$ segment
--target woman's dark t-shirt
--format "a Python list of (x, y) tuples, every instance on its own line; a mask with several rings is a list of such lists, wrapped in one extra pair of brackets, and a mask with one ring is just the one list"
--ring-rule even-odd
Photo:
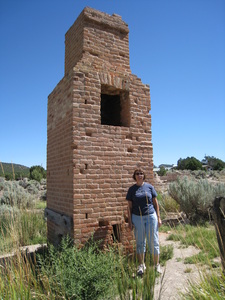
[(157, 197), (157, 193), (152, 185), (148, 183), (145, 183), (141, 186), (137, 186), (139, 185), (135, 184), (129, 188), (129, 189), (126, 196), (126, 200), (132, 201), (132, 213), (136, 215), (146, 215), (151, 214), (155, 212), (152, 199), (156, 197)]

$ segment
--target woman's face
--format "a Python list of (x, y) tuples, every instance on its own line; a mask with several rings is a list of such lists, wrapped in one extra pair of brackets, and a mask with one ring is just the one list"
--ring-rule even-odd
[(135, 179), (137, 183), (142, 183), (144, 179), (144, 173), (141, 171), (135, 171), (134, 176), (135, 174)]

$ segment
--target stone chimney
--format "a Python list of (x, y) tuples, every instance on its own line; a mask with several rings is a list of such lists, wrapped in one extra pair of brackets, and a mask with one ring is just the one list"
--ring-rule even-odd
[(149, 86), (142, 83), (138, 77), (131, 73), (129, 61), (129, 54), (128, 25), (116, 14), (111, 15), (89, 8), (85, 8), (65, 35), (65, 75), (48, 97), (47, 186), (47, 207), (45, 213), (47, 217), (48, 239), (52, 244), (58, 244), (63, 236), (69, 234), (76, 244), (83, 245), (90, 239), (102, 240), (102, 245), (118, 242), (122, 245), (126, 251), (133, 251), (133, 236), (128, 228), (127, 217), (127, 202), (125, 198), (128, 187), (134, 183), (132, 176), (134, 169), (138, 166), (143, 168), (147, 176), (147, 181), (153, 183), (153, 152), (151, 139), (150, 92)]

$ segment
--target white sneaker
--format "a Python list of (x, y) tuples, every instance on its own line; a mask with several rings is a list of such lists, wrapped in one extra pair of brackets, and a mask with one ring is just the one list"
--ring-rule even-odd
[(141, 264), (138, 266), (137, 273), (139, 275), (143, 275), (145, 270), (146, 270), (146, 268), (145, 264)]
[(155, 267), (156, 272), (161, 274), (162, 272), (160, 266), (160, 264), (157, 264)]

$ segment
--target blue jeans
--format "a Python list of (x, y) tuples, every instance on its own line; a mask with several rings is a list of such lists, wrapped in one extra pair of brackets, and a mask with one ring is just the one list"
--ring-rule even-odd
[(147, 240), (150, 253), (155, 255), (159, 255), (160, 252), (159, 247), (158, 226), (158, 221), (156, 213), (154, 212), (153, 214), (141, 216), (136, 215), (132, 214), (132, 222), (134, 226), (134, 231), (136, 242), (136, 248), (137, 254), (141, 254), (146, 252), (146, 238)]

